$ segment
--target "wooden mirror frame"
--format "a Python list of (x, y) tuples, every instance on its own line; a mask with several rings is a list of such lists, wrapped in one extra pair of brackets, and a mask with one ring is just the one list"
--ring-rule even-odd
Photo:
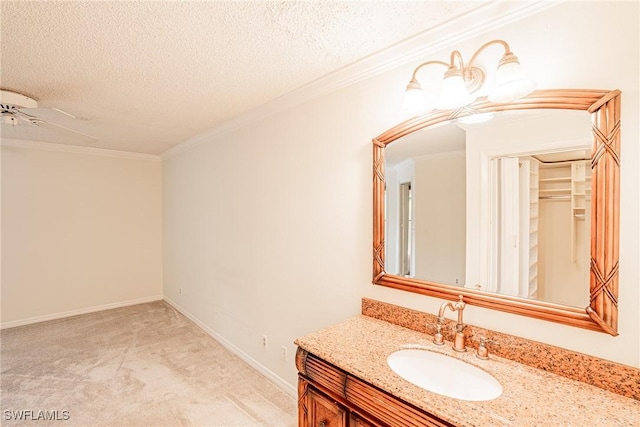
[[(454, 110), (437, 111), (410, 119), (396, 126), (373, 139), (373, 284), (384, 286), (450, 300), (457, 300), (460, 294), (467, 304), (478, 306), (617, 335), (618, 307), (619, 219), (620, 179), (620, 91), (570, 89), (566, 90), (539, 90), (522, 99), (506, 104), (495, 104), (482, 97), (469, 106)], [(385, 182), (384, 147), (400, 138), (423, 128), (470, 114), (529, 109), (560, 109), (583, 110), (591, 114), (593, 140), (591, 162), (592, 168), (590, 302), (585, 309), (553, 303), (503, 295), (385, 273), (385, 257), (384, 202)]]

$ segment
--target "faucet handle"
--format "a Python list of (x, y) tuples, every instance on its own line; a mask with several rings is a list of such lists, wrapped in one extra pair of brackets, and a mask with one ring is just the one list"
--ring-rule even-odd
[(436, 345), (440, 346), (444, 344), (444, 338), (442, 332), (442, 324), (444, 320), (445, 319), (439, 318), (438, 318), (437, 322), (435, 325), (427, 324), (427, 328), (431, 331), (435, 331), (435, 333), (433, 339), (433, 343)]
[(487, 337), (483, 336), (479, 336), (478, 339), (473, 341), (478, 342), (478, 346), (476, 354), (476, 357), (485, 360), (489, 358), (489, 354), (487, 344), (497, 344), (496, 341), (487, 338)]

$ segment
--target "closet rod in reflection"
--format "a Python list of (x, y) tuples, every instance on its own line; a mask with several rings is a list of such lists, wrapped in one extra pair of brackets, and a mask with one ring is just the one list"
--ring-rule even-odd
[[(538, 198), (539, 200), (544, 199), (564, 200), (569, 200), (571, 199), (571, 195), (548, 195), (546, 196), (539, 196)], [(590, 199), (590, 196), (585, 196), (584, 195), (585, 199)]]
[(570, 200), (572, 196), (568, 195), (548, 195), (546, 196), (539, 196), (539, 199), (545, 199), (564, 200)]

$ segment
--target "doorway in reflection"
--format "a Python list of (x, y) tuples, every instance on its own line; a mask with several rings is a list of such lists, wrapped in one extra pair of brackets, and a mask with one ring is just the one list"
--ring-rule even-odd
[(412, 250), (413, 232), (412, 195), (411, 182), (405, 182), (400, 184), (399, 197), (400, 195), (400, 205), (399, 207), (400, 213), (400, 274), (406, 277), (410, 277), (412, 273)]
[(490, 262), (488, 288), (502, 294), (578, 306), (590, 297), (583, 284), (589, 279), (590, 176), (589, 150), (574, 150), (570, 151), (526, 156), (492, 158), (490, 167), (491, 197), (490, 228)]

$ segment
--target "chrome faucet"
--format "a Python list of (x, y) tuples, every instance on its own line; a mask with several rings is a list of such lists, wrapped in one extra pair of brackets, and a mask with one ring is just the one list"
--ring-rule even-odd
[(436, 345), (444, 345), (444, 338), (442, 334), (442, 326), (445, 320), (444, 315), (445, 310), (448, 308), (452, 311), (458, 311), (458, 316), (455, 335), (453, 344), (453, 348), (455, 351), (462, 352), (466, 351), (465, 340), (463, 331), (465, 327), (463, 323), (463, 311), (466, 305), (463, 301), (462, 295), (459, 296), (459, 301), (454, 303), (449, 301), (442, 304), (439, 309), (437, 318), (436, 331), (433, 341)]

